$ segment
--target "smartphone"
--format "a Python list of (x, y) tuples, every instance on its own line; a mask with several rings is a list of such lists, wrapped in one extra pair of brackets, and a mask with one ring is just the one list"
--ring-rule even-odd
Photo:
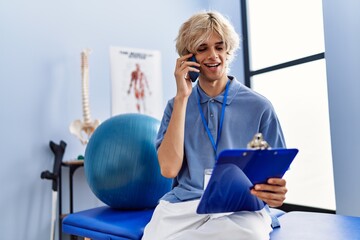
[[(190, 78), (192, 82), (195, 82), (199, 76), (199, 73), (197, 72), (189, 71), (189, 73), (188, 73)], [(195, 57), (194, 55), (187, 60), (190, 61), (197, 62)], [(198, 70), (198, 67), (194, 67), (197, 68)]]

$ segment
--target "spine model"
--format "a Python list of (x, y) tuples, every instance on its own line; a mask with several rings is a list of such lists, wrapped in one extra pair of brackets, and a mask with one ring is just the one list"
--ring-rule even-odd
[[(82, 144), (87, 144), (91, 136), (95, 129), (99, 126), (100, 122), (99, 120), (92, 121), (91, 116), (89, 102), (89, 69), (88, 58), (90, 53), (90, 49), (84, 49), (81, 53), (81, 66), (82, 88), (82, 99), (83, 121), (79, 120), (75, 120), (70, 124), (69, 129), (72, 134), (79, 138)], [(85, 135), (84, 137), (83, 132)]]

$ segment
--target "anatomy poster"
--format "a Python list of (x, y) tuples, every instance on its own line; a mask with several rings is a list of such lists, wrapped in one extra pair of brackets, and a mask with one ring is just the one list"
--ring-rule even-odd
[(139, 113), (149, 115), (160, 120), (163, 114), (162, 97), (161, 61), (161, 56), (160, 51), (129, 48), (119, 47), (110, 47), (110, 58), (112, 91), (112, 115), (117, 115), (123, 113)]

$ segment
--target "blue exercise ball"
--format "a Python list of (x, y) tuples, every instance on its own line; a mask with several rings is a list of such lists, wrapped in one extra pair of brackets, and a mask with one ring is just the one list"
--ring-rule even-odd
[(172, 180), (163, 177), (160, 172), (155, 145), (155, 141), (160, 122), (156, 119), (146, 115), (138, 114), (121, 114), (110, 118), (102, 123), (94, 132), (89, 141), (85, 151), (85, 158), (84, 165), (86, 178), (89, 185), (94, 194), (103, 202), (111, 207), (121, 209), (141, 209), (155, 207), (162, 196), (171, 189)]

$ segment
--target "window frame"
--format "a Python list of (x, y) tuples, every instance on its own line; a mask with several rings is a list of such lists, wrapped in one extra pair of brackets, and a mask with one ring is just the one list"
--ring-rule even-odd
[[(315, 61), (322, 59), (325, 59), (325, 52), (316, 53), (312, 55), (296, 59), (292, 59), (286, 62), (280, 63), (263, 68), (254, 70), (250, 66), (250, 60), (249, 37), (248, 12), (247, 4), (247, 0), (240, 0), (240, 6), (242, 42), (243, 59), (244, 79), (244, 83), (247, 87), (251, 88), (251, 81), (252, 77), (261, 74), (290, 67)], [(286, 211), (306, 211), (328, 213), (336, 213), (336, 211), (334, 210), (327, 209), (308, 206), (298, 205), (294, 204), (284, 203), (279, 209)]]

